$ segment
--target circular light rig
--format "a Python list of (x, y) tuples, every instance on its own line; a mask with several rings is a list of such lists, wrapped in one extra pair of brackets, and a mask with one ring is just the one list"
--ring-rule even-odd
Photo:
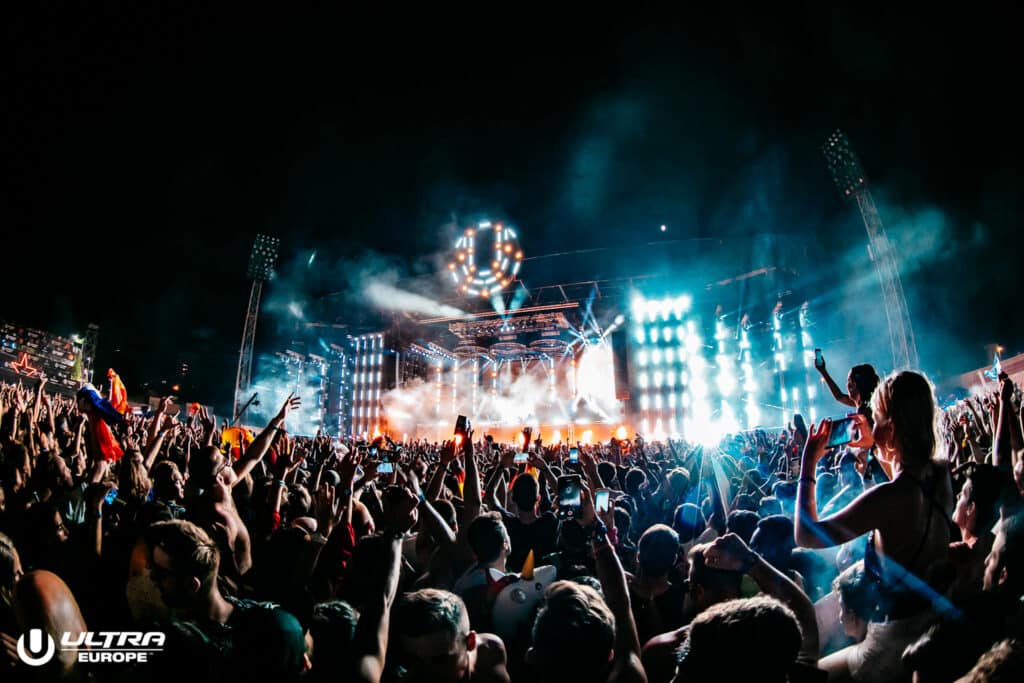
[(523, 259), (523, 252), (519, 245), (517, 231), (506, 224), (481, 221), (464, 230), (455, 242), (453, 254), (447, 265), (449, 275), (459, 291), (467, 295), (485, 298), (502, 291), (516, 279)]

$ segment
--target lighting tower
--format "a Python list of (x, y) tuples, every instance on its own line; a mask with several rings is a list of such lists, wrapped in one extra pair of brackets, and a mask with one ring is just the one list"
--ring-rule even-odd
[(249, 259), (247, 275), (252, 281), (248, 306), (239, 357), (232, 414), (233, 418), (237, 419), (240, 408), (246, 399), (242, 396), (249, 388), (251, 379), (252, 361), (255, 332), (263, 283), (270, 279), (277, 259), (280, 242), (279, 238), (262, 235), (257, 235)]
[(88, 326), (82, 347), (82, 370), (79, 379), (83, 382), (87, 382), (91, 383), (93, 378), (93, 366), (95, 361), (98, 343), (99, 326), (90, 322)]
[(918, 356), (910, 317), (897, 266), (896, 251), (889, 240), (875, 204), (869, 190), (866, 175), (845, 134), (840, 130), (836, 130), (823, 145), (822, 150), (836, 186), (844, 199), (854, 198), (858, 204), (869, 239), (869, 254), (875, 266), (882, 288), (889, 329), (890, 342), (894, 369), (916, 369), (918, 365)]

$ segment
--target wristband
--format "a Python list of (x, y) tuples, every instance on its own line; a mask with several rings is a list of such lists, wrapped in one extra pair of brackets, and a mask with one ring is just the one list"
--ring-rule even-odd
[(284, 488), (287, 486), (286, 482), (282, 479), (277, 479), (279, 480), (275, 480), (275, 485), (276, 483), (279, 487)]

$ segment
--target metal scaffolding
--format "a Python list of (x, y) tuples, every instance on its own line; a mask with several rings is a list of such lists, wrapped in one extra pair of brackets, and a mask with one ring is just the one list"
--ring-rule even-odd
[(251, 382), (253, 351), (255, 334), (263, 283), (271, 278), (278, 254), (280, 243), (278, 238), (262, 235), (257, 235), (249, 260), (248, 275), (252, 282), (239, 357), (232, 413), (233, 421), (238, 419), (241, 406), (247, 402), (243, 395), (249, 389)]
[(911, 319), (902, 286), (897, 263), (897, 254), (889, 239), (868, 187), (867, 177), (845, 134), (837, 129), (823, 145), (822, 150), (837, 188), (844, 199), (855, 198), (868, 235), (870, 257), (875, 266), (882, 289), (888, 324), (891, 349), (894, 369), (917, 369), (918, 357)]

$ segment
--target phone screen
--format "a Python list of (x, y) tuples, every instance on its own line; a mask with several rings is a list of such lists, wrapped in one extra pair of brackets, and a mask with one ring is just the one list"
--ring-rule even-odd
[(569, 462), (578, 462), (579, 452), (578, 448), (574, 447), (569, 450)]
[(566, 475), (558, 478), (558, 508), (559, 516), (565, 518), (573, 518), (578, 514), (581, 503), (581, 481), (579, 475)]
[(828, 448), (838, 447), (847, 444), (853, 440), (855, 423), (853, 419), (848, 417), (833, 421), (830, 436), (827, 445)]
[(595, 511), (599, 514), (607, 513), (609, 509), (610, 493), (608, 490), (598, 490), (595, 496)]
[(118, 494), (118, 488), (112, 488), (106, 495), (104, 499), (105, 504), (109, 505), (113, 503), (116, 499)]
[(379, 465), (377, 469), (378, 473), (386, 474), (390, 474), (394, 472), (393, 464), (389, 458), (385, 457), (383, 461)]
[(821, 349), (815, 349), (815, 366), (820, 367), (824, 365), (824, 361)]
[(515, 454), (513, 462), (516, 463), (528, 463), (528, 454), (525, 452), (521, 452)]

